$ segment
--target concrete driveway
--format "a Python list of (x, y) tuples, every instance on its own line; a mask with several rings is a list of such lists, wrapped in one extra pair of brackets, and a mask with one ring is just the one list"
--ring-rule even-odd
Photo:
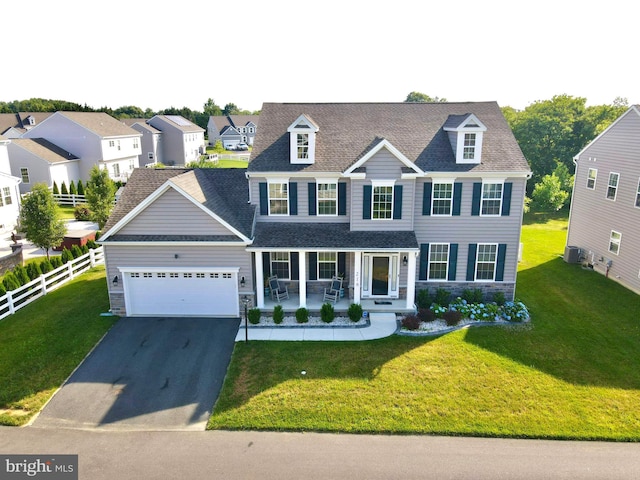
[(222, 385), (230, 359), (239, 325), (240, 319), (198, 318), (123, 318), (115, 324), (102, 341), (84, 361), (46, 406), (33, 423), (37, 427), (70, 428), (90, 429), (94, 428), (140, 430), (204, 430)]

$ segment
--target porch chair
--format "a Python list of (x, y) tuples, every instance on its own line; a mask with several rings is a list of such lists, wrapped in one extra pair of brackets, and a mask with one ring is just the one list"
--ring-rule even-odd
[(277, 276), (270, 276), (269, 279), (269, 285), (271, 292), (271, 296), (273, 300), (279, 302), (283, 299), (289, 299), (288, 288), (284, 285), (280, 284)]
[(323, 303), (328, 301), (336, 304), (339, 300), (340, 296), (340, 292), (342, 285), (343, 280), (341, 277), (333, 276), (331, 282), (330, 287), (324, 289)]

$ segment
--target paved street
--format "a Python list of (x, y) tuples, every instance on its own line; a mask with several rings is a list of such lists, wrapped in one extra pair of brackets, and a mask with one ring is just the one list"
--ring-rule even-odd
[(0, 427), (0, 454), (79, 454), (79, 479), (101, 480), (105, 479), (243, 479), (306, 479), (388, 480), (393, 479), (507, 479), (511, 480), (530, 479), (637, 479), (640, 475), (640, 444), (592, 442), (572, 442), (417, 436), (345, 435), (305, 433), (231, 432), (138, 432)]

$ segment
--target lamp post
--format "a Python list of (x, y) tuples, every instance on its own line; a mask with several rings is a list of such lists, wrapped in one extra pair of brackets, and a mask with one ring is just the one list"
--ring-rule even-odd
[(245, 343), (248, 343), (248, 305), (250, 302), (250, 300), (247, 295), (243, 295), (242, 300), (242, 302), (244, 306), (244, 311), (245, 333)]

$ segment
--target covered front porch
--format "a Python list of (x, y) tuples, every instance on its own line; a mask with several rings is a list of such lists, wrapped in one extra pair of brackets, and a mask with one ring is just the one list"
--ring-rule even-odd
[[(406, 299), (366, 299), (359, 302), (365, 312), (392, 312), (396, 313), (411, 312), (414, 310), (413, 304), (409, 309), (406, 305)], [(284, 311), (288, 313), (294, 313), (300, 306), (300, 299), (298, 294), (290, 294), (289, 298), (285, 299), (280, 302), (275, 301), (270, 298), (265, 298), (264, 305), (261, 309), (266, 312), (272, 312), (276, 305), (282, 305)], [(306, 308), (311, 312), (319, 312), (323, 304), (323, 295), (319, 294), (308, 294), (306, 301)], [(334, 304), (334, 310), (337, 315), (345, 314), (351, 304), (355, 302), (345, 296)]]

